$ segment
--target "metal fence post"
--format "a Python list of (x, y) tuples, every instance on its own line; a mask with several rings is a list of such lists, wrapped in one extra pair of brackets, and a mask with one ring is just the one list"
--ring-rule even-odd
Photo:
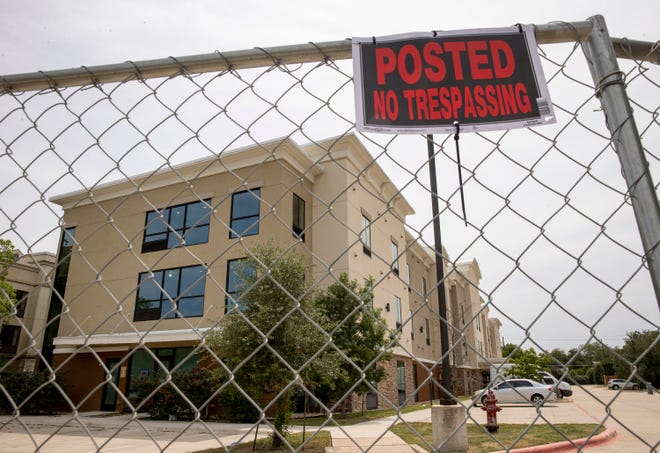
[(588, 19), (593, 25), (592, 32), (581, 45), (588, 58), (589, 67), (595, 86), (596, 94), (599, 98), (605, 114), (607, 126), (612, 135), (611, 139), (619, 158), (628, 188), (640, 235), (646, 260), (647, 260), (659, 308), (660, 308), (660, 243), (660, 209), (650, 173), (625, 87), (624, 74), (620, 71), (610, 37), (603, 16), (597, 15)]

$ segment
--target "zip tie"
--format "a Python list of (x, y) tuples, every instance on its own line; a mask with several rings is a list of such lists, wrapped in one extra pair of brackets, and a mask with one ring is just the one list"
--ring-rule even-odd
[(466, 213), (466, 209), (464, 195), (463, 186), (462, 169), (460, 157), (459, 138), (460, 140), (460, 125), (458, 121), (454, 121), (453, 124), (455, 128), (454, 139), (456, 147), (457, 161), (458, 167), (459, 187), (460, 193), (463, 218), (466, 227), (468, 226)]

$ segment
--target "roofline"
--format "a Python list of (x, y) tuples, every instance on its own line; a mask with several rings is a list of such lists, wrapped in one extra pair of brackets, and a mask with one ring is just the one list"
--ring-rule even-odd
[(333, 158), (345, 158), (351, 161), (358, 169), (365, 169), (364, 173), (365, 181), (371, 184), (377, 192), (383, 194), (385, 199), (392, 205), (392, 209), (403, 219), (407, 216), (416, 213), (401, 192), (374, 158), (359, 138), (353, 133), (349, 133), (338, 136), (332, 137), (316, 142), (306, 144), (301, 147), (315, 162), (323, 163), (329, 161)]
[[(51, 197), (49, 201), (62, 206), (64, 210), (98, 202), (117, 198), (140, 192), (151, 190), (171, 185), (180, 184), (186, 180), (219, 174), (278, 159), (283, 160), (306, 178), (313, 182), (315, 178), (323, 173), (322, 167), (314, 163), (290, 137), (283, 137), (268, 141), (225, 151), (220, 154), (202, 158), (140, 174), (97, 185), (88, 190), (79, 190)], [(272, 156), (264, 156), (264, 151), (270, 152)]]

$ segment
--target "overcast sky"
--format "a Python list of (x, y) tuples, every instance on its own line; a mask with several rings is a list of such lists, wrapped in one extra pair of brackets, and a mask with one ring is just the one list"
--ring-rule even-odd
[[(102, 2), (86, 0), (64, 1), (0, 0), (0, 71), (2, 75), (189, 55), (262, 47), (329, 41), (359, 36), (377, 36), (418, 31), (500, 27), (521, 23), (542, 24), (557, 21), (582, 21), (595, 14), (604, 15), (611, 36), (650, 41), (657, 41), (660, 10), (655, 1), (617, 1), (609, 0), (532, 2), (528, 1), (344, 1), (185, 1), (175, 0), (131, 1), (117, 0)], [(576, 305), (568, 309), (590, 325), (603, 316), (610, 318), (599, 325), (598, 334), (607, 344), (620, 344), (627, 330), (655, 328), (659, 322), (657, 306), (646, 277), (638, 275), (629, 286), (632, 295), (625, 302), (636, 306), (640, 316), (618, 306), (605, 314), (601, 308), (614, 303), (611, 291), (604, 291), (602, 281), (585, 287), (583, 279), (569, 280), (557, 296), (572, 290)], [(508, 278), (492, 301), (509, 311), (527, 311), (530, 317), (518, 319), (523, 323), (531, 322), (548, 301), (547, 287), (553, 287), (575, 269), (574, 262), (562, 267), (563, 256), (554, 261), (527, 263), (530, 275)], [(473, 251), (481, 265), (487, 292), (498, 286), (507, 272), (489, 257), (502, 253), (485, 248), (469, 247), (475, 231), (462, 229), (459, 219), (448, 219), (449, 234), (443, 233), (450, 255), (471, 259)], [(553, 305), (547, 312), (549, 320), (534, 331), (534, 338), (548, 348), (559, 347), (566, 349), (576, 346), (589, 336), (589, 329), (564, 313), (560, 306)], [(474, 188), (468, 194), (468, 210), (474, 221), (487, 219), (488, 195)], [(518, 225), (515, 232), (503, 233), (499, 247), (516, 255), (516, 239), (525, 233), (525, 226)], [(609, 263), (598, 276), (607, 275), (613, 268), (612, 262), (620, 259), (595, 250), (591, 258), (596, 266)], [(520, 342), (525, 333), (504, 320), (503, 333), (506, 341)], [(638, 246), (629, 222), (620, 227), (632, 236), (621, 240), (625, 245)], [(464, 151), (465, 165), (476, 165), (483, 156), (471, 159), (469, 151)], [(579, 302), (597, 299), (603, 291), (600, 308)], [(420, 229), (428, 220), (416, 218), (411, 223)], [(537, 298), (539, 306), (531, 310), (528, 304), (531, 298)], [(544, 245), (536, 243), (539, 254), (548, 253)], [(556, 181), (561, 179), (568, 170), (558, 170)], [(581, 219), (567, 219), (574, 227)], [(544, 284), (530, 284), (529, 276)], [(549, 199), (542, 207), (549, 210), (552, 203)], [(389, 174), (401, 188), (400, 180)], [(572, 233), (563, 238), (570, 243)], [(455, 179), (455, 170), (451, 169), (450, 177)], [(482, 179), (497, 176), (481, 174)]]
[(556, 21), (582, 21), (595, 14), (605, 16), (611, 36), (656, 41), (660, 12), (654, 0), (635, 0), (624, 2), (612, 0), (557, 0), (542, 2), (518, 1), (396, 1), (304, 0), (270, 1), (244, 0), (240, 1), (116, 0), (109, 2), (77, 0), (42, 1), (38, 0), (2, 0), (0, 55), (0, 74), (56, 69), (213, 52), (318, 41), (329, 41), (357, 36), (375, 36), (415, 31), (444, 30), (507, 26), (519, 23), (541, 24)]

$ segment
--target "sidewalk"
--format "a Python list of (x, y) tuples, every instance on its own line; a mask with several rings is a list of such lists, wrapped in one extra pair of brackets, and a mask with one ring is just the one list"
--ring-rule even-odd
[[(326, 453), (360, 453), (366, 451), (377, 453), (407, 453), (424, 452), (427, 451), (416, 445), (408, 445), (398, 436), (388, 429), (399, 420), (397, 416), (393, 416), (358, 424), (339, 427), (330, 427), (326, 429), (331, 433), (332, 441), (332, 447), (326, 447)], [(419, 411), (421, 414), (418, 416), (425, 420), (427, 411), (430, 422), (430, 409)]]
[[(17, 421), (8, 416), (0, 416), (0, 450), (4, 453), (23, 453), (37, 450), (50, 453), (129, 452), (148, 453), (154, 452), (187, 453), (212, 448), (227, 448), (236, 443), (252, 442), (257, 433), (259, 438), (267, 436), (272, 432), (267, 425), (256, 425), (197, 421), (156, 421), (124, 415), (103, 416), (99, 413), (85, 413), (74, 417), (70, 415), (48, 416), (21, 416)], [(595, 386), (576, 389), (573, 398), (553, 402), (543, 407), (539, 412), (532, 406), (506, 405), (498, 415), (498, 421), (503, 424), (576, 423), (601, 423), (619, 433), (615, 439), (596, 446), (588, 445), (589, 451), (603, 453), (636, 452), (648, 452), (660, 442), (660, 432), (657, 427), (660, 416), (660, 395), (648, 395), (644, 392), (629, 392), (617, 393)], [(405, 453), (422, 451), (419, 447), (407, 445), (389, 430), (392, 425), (403, 420), (407, 422), (431, 422), (431, 409), (427, 408), (414, 412), (347, 426), (334, 424), (323, 429), (329, 431), (332, 437), (332, 447), (327, 448), (329, 453), (351, 453), (368, 451), (374, 453)], [(467, 407), (468, 423), (486, 424), (486, 414), (480, 407)]]

